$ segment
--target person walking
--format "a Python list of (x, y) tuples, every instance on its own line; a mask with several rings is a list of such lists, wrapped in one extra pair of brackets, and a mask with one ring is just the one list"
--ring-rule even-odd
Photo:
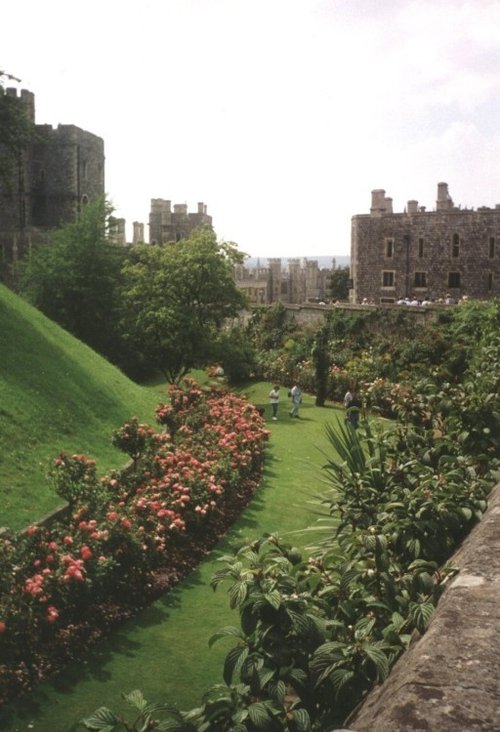
[(358, 428), (362, 403), (357, 391), (354, 389), (347, 392), (344, 398), (344, 405), (346, 409), (346, 416), (345, 418), (347, 423), (351, 424), (354, 429)]
[(272, 420), (277, 420), (278, 407), (279, 403), (279, 391), (280, 389), (278, 385), (275, 385), (269, 393), (269, 397), (272, 409)]
[(290, 417), (299, 417), (299, 411), (300, 405), (302, 401), (302, 396), (300, 388), (296, 383), (292, 388), (289, 393), (291, 397), (292, 401), (292, 405), (290, 413)]

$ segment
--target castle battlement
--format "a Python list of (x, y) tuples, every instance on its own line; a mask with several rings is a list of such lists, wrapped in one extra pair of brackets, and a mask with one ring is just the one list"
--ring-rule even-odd
[(203, 226), (212, 227), (212, 217), (207, 214), (207, 207), (205, 203), (198, 202), (196, 212), (189, 212), (187, 203), (172, 204), (171, 200), (156, 198), (151, 200), (149, 220), (149, 243), (160, 243), (175, 242), (188, 237), (194, 229)]
[(7, 87), (5, 90), (5, 94), (9, 97), (13, 98), (17, 98), (25, 107), (26, 114), (30, 120), (30, 121), (35, 122), (35, 94), (25, 89), (21, 89), (18, 94), (18, 89), (11, 87)]

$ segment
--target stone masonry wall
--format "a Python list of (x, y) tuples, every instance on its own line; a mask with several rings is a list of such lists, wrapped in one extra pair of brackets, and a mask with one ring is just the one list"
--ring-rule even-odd
[[(104, 143), (102, 139), (73, 125), (59, 125), (56, 129), (49, 125), (35, 124), (33, 139), (24, 152), (18, 168), (6, 184), (0, 183), (0, 254), (4, 273), (15, 266), (17, 259), (22, 257), (32, 244), (43, 243), (51, 229), (59, 227), (74, 220), (82, 206), (104, 194)], [(27, 114), (34, 120), (34, 95), (22, 89), (19, 102), (25, 105)], [(17, 96), (16, 90), (12, 89), (9, 96)]]
[(425, 211), (419, 209), (397, 214), (383, 210), (353, 217), (351, 240), (351, 275), (353, 279), (352, 302), (360, 302), (365, 298), (376, 303), (394, 301), (406, 297), (429, 299), (443, 298), (448, 293), (457, 299), (465, 295), (476, 298), (498, 297), (500, 293), (500, 208), (469, 210), (450, 206), (447, 210)]

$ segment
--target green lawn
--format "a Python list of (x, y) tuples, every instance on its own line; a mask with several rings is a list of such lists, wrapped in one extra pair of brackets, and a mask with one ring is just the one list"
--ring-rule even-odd
[[(127, 709), (120, 699), (120, 693), (140, 688), (149, 700), (171, 700), (186, 710), (196, 706), (209, 686), (222, 681), (222, 660), (229, 645), (222, 642), (208, 650), (209, 636), (225, 625), (238, 623), (236, 614), (229, 610), (224, 586), (215, 593), (209, 587), (210, 578), (218, 566), (217, 557), (236, 547), (246, 538), (255, 538), (266, 532), (274, 532), (299, 545), (306, 543), (306, 538), (295, 532), (305, 528), (315, 521), (314, 507), (308, 502), (321, 485), (321, 466), (325, 461), (320, 451), (328, 449), (323, 424), (338, 420), (341, 413), (336, 407), (316, 408), (311, 397), (306, 396), (301, 409), (301, 419), (293, 420), (288, 416), (287, 404), (281, 403), (278, 422), (267, 421), (272, 433), (264, 480), (252, 503), (219, 547), (179, 586), (96, 648), (83, 666), (79, 664), (64, 671), (60, 678), (44, 684), (29, 697), (11, 706), (0, 715), (0, 728), (13, 732), (31, 729), (40, 732), (68, 732), (77, 729), (77, 721), (101, 705), (106, 705), (118, 711)], [(270, 384), (256, 384), (243, 391), (256, 405), (265, 405), (269, 417), (270, 407), (266, 404)]]
[(154, 408), (158, 402), (166, 400), (165, 385), (138, 386), (121, 372), (2, 285), (0, 285), (0, 526), (8, 526), (14, 530), (20, 529), (63, 503), (53, 490), (46, 476), (49, 465), (59, 452), (82, 452), (96, 460), (100, 474), (124, 465), (126, 457), (111, 444), (112, 431), (133, 415), (144, 421), (154, 425)]

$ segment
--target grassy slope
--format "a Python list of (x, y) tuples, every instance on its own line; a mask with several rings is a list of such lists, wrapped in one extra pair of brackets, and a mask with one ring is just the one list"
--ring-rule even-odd
[[(332, 407), (321, 409), (314, 407), (312, 398), (305, 397), (301, 420), (291, 420), (283, 404), (278, 422), (269, 422), (272, 435), (264, 481), (253, 502), (218, 549), (174, 591), (125, 626), (112, 638), (99, 646), (83, 667), (76, 666), (65, 671), (62, 678), (43, 685), (32, 695), (10, 708), (0, 720), (0, 728), (15, 732), (26, 729), (29, 722), (37, 732), (67, 732), (77, 729), (76, 721), (103, 704), (124, 712), (128, 709), (120, 700), (120, 693), (140, 687), (148, 700), (169, 700), (186, 709), (196, 706), (209, 686), (222, 681), (222, 661), (230, 643), (223, 641), (208, 650), (208, 637), (223, 626), (237, 623), (237, 617), (229, 608), (224, 585), (214, 594), (208, 585), (217, 565), (217, 557), (235, 547), (246, 537), (256, 538), (266, 531), (278, 533), (297, 545), (304, 544), (307, 538), (290, 533), (304, 528), (314, 522), (313, 507), (307, 503), (321, 484), (320, 466), (325, 462), (319, 448), (327, 449), (323, 424), (337, 420), (340, 412)], [(266, 404), (270, 384), (259, 384), (248, 388), (247, 394), (255, 404)]]
[(59, 452), (82, 452), (96, 459), (100, 473), (124, 464), (126, 457), (111, 445), (111, 432), (134, 414), (148, 423), (154, 423), (154, 406), (165, 399), (165, 389), (139, 387), (90, 349), (63, 330), (0, 284), (0, 525), (19, 529), (62, 503), (45, 476), (50, 462)]

